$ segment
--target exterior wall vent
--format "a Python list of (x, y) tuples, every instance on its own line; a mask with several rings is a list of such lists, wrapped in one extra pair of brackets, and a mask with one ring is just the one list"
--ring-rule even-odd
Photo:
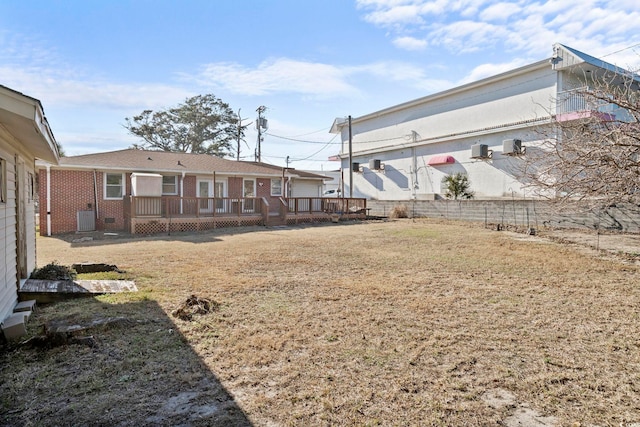
[(77, 231), (80, 232), (95, 231), (95, 211), (91, 210), (84, 210), (82, 211), (77, 211)]
[(491, 157), (490, 152), (488, 148), (488, 145), (484, 144), (476, 144), (471, 146), (471, 158), (478, 159), (487, 159)]
[(503, 141), (503, 154), (506, 155), (510, 155), (510, 156), (523, 154), (522, 145), (520, 139), (508, 139)]

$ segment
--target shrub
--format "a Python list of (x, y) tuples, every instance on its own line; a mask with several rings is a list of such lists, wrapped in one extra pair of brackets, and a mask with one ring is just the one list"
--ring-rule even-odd
[(69, 267), (58, 264), (56, 260), (50, 263), (39, 269), (35, 269), (30, 276), (31, 279), (46, 280), (74, 280), (77, 275), (75, 270)]
[(449, 175), (443, 178), (442, 182), (444, 183), (445, 187), (445, 196), (450, 199), (452, 198), (456, 200), (460, 198), (468, 199), (472, 199), (474, 196), (474, 192), (470, 190), (471, 184), (467, 175), (459, 172), (453, 175)]
[(408, 218), (408, 209), (406, 205), (396, 205), (391, 211), (389, 215), (390, 218)]

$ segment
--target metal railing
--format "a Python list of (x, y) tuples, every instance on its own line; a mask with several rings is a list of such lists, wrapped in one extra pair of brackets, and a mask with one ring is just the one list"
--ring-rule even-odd
[(588, 95), (589, 87), (582, 87), (575, 89), (559, 92), (556, 101), (556, 114), (562, 114), (587, 111), (601, 111), (610, 104), (602, 100), (597, 99)]

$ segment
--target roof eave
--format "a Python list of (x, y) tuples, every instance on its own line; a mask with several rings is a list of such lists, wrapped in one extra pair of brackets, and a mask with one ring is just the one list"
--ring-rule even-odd
[(9, 122), (4, 124), (12, 135), (30, 152), (37, 158), (53, 163), (57, 163), (59, 158), (58, 148), (54, 137), (44, 113), (43, 107), (39, 100), (28, 96), (7, 87), (0, 85), (0, 94), (3, 98), (2, 106), (0, 110), (3, 110)]

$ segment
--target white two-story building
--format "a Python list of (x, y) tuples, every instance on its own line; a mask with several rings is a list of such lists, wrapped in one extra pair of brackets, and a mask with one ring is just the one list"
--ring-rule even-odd
[(526, 155), (526, 147), (538, 144), (544, 136), (540, 131), (549, 128), (553, 118), (585, 109), (584, 99), (572, 92), (588, 84), (590, 73), (616, 72), (616, 68), (612, 65), (561, 44), (554, 44), (552, 57), (501, 74), (351, 119), (339, 118), (334, 121), (331, 132), (341, 134), (342, 145), (340, 155), (344, 178), (346, 196), (363, 197), (375, 200), (425, 200), (436, 199), (444, 195), (442, 178), (460, 172), (467, 175), (477, 199), (531, 196), (519, 180), (517, 172)]

